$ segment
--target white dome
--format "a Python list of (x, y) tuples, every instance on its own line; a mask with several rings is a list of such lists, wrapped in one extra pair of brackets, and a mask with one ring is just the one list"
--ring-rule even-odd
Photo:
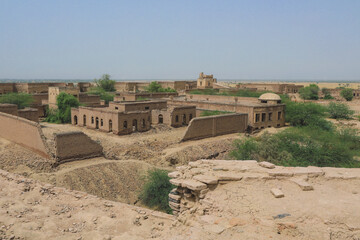
[(263, 94), (258, 98), (259, 100), (268, 101), (276, 101), (281, 100), (280, 96), (276, 94), (272, 93), (267, 93)]

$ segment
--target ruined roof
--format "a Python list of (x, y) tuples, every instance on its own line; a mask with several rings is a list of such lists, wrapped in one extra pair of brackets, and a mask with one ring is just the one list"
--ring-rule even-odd
[(281, 100), (280, 96), (276, 94), (272, 93), (267, 93), (263, 94), (257, 99), (262, 100), (269, 101), (267, 100), (274, 101)]

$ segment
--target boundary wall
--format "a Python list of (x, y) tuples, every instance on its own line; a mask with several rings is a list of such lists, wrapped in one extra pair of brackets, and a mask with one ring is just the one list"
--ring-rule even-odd
[(57, 164), (62, 162), (71, 161), (79, 159), (90, 158), (102, 156), (103, 152), (103, 149), (101, 145), (93, 140), (88, 136), (82, 132), (78, 131), (79, 132), (69, 132), (59, 133), (55, 135), (56, 157)]
[(28, 148), (42, 156), (48, 158), (50, 158), (49, 152), (47, 146), (45, 142), (45, 138), (42, 132), (41, 127), (38, 123), (28, 120), (24, 118), (0, 112), (0, 136), (6, 139), (16, 143), (27, 148)]
[(204, 138), (233, 133), (240, 132), (245, 132), (248, 126), (248, 114), (227, 114), (223, 115), (218, 115), (214, 116), (202, 117), (195, 118), (191, 120), (181, 141), (184, 141)]

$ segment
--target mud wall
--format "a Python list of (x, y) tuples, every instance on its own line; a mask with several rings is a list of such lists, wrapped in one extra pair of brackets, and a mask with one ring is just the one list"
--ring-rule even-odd
[(248, 123), (248, 114), (227, 114), (225, 115), (221, 115), (195, 118), (191, 120), (182, 140), (183, 141), (194, 139), (198, 139), (203, 138), (232, 133), (239, 132), (243, 132), (247, 129)]
[(37, 123), (23, 118), (11, 115), (4, 113), (0, 113), (0, 136), (6, 139), (16, 143), (30, 149), (44, 157), (49, 158), (48, 152), (44, 142), (42, 131), (40, 125)]
[(102, 146), (98, 143), (94, 141), (89, 137), (82, 132), (68, 132), (64, 133), (60, 133), (55, 135), (56, 156), (56, 160), (58, 163), (80, 159), (102, 156), (103, 154), (102, 150), (103, 150)]

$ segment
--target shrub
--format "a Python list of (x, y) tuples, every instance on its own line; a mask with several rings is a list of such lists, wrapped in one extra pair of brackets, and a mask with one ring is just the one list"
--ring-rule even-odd
[(99, 79), (94, 79), (94, 81), (98, 87), (102, 89), (106, 92), (112, 92), (116, 90), (115, 87), (115, 81), (110, 79), (110, 75), (108, 74), (103, 74), (101, 78)]
[(319, 88), (316, 84), (311, 84), (308, 86), (300, 89), (299, 92), (301, 98), (307, 100), (318, 100), (318, 96)]
[(340, 94), (344, 99), (345, 97), (346, 101), (351, 101), (353, 98), (353, 90), (349, 88), (344, 88), (346, 89), (341, 90)]
[(268, 161), (278, 165), (289, 166), (296, 166), (343, 167), (360, 167), (360, 162), (353, 160), (354, 156), (360, 155), (360, 136), (356, 131), (347, 129), (339, 131), (332, 130), (328, 131), (319, 128), (303, 127), (288, 128), (282, 132), (273, 135), (265, 134), (258, 138), (251, 138), (244, 140), (235, 140), (235, 148), (230, 154), (233, 158), (241, 160), (254, 159), (260, 161)]
[(204, 110), (206, 111), (202, 111), (200, 115), (200, 116), (204, 117), (202, 116), (212, 116), (217, 115), (228, 114), (232, 112), (222, 111), (213, 110), (215, 111), (209, 110)]
[(54, 110), (50, 110), (47, 112), (47, 116), (45, 120), (45, 121), (53, 123), (70, 123), (71, 121), (71, 108), (74, 107), (78, 107), (79, 105), (78, 99), (71, 95), (63, 92), (57, 96), (57, 101), (56, 99), (58, 109)]
[(97, 95), (100, 96), (100, 99), (105, 100), (106, 103), (110, 103), (109, 102), (114, 100), (114, 95), (111, 93), (106, 92), (103, 88), (99, 87), (93, 87), (93, 89), (92, 87), (88, 93), (89, 94)]
[(148, 207), (156, 209), (168, 213), (173, 212), (169, 206), (168, 199), (168, 195), (174, 187), (169, 181), (168, 172), (164, 170), (155, 169), (149, 171), (146, 178), (146, 182), (143, 187), (139, 197), (142, 203)]
[(300, 103), (287, 101), (286, 106), (286, 113), (285, 117), (287, 122), (288, 122), (293, 126), (309, 126), (320, 127), (327, 130), (331, 129), (331, 123), (324, 119), (326, 115), (327, 108), (321, 105), (314, 103)]
[(26, 107), (29, 107), (32, 102), (34, 101), (33, 97), (29, 94), (23, 93), (9, 93), (1, 95), (0, 96), (0, 103), (16, 104), (18, 108), (18, 109), (22, 109)]
[(354, 111), (350, 110), (349, 106), (348, 105), (343, 103), (338, 103), (333, 102), (329, 103), (328, 109), (330, 116), (330, 118), (339, 119), (350, 119), (354, 113)]
[(150, 83), (148, 87), (147, 87), (144, 89), (148, 92), (176, 92), (176, 90), (169, 87), (167, 88), (162, 88), (162, 87), (158, 82), (154, 81)]

